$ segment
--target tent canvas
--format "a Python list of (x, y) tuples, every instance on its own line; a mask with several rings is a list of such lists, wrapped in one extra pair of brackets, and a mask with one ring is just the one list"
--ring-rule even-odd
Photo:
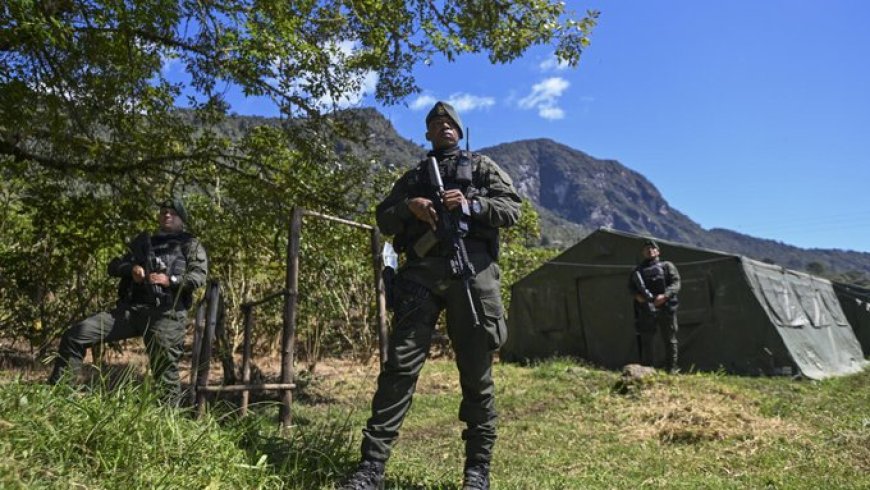
[(855, 334), (863, 350), (865, 357), (870, 356), (870, 289), (851, 284), (839, 283), (833, 283), (834, 290), (839, 300), (846, 317), (852, 327)]
[[(741, 374), (786, 374), (799, 372), (814, 379), (860, 371), (866, 364), (859, 344), (845, 316), (830, 282), (824, 279), (740, 256), (658, 240), (662, 248), (662, 257), (678, 266), (682, 280), (679, 314), (680, 365), (683, 369), (718, 370)], [(504, 360), (521, 360), (563, 355), (581, 357), (601, 366), (616, 369), (637, 360), (632, 301), (628, 288), (629, 274), (640, 259), (643, 236), (601, 229), (513, 284), (508, 326), (509, 336), (501, 355)], [(663, 349), (657, 342), (656, 364), (663, 362)]]

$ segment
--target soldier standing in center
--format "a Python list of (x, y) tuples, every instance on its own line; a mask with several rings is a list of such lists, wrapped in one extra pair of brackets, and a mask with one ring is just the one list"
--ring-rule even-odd
[(426, 246), (439, 219), (433, 205), (434, 197), (427, 177), (426, 160), (404, 174), (395, 184), (389, 194), (376, 208), (377, 225), (386, 235), (394, 235), (395, 250), (405, 254), (406, 261), (399, 270), (393, 285), (394, 315), (387, 359), (378, 378), (377, 390), (372, 401), (372, 414), (363, 432), (362, 461), (343, 489), (383, 489), (385, 465), (411, 403), (418, 377), (427, 357), (434, 328), (441, 311), (446, 309), (447, 331), (456, 359), (462, 393), (458, 418), (467, 424), (461, 436), (465, 442), (464, 490), (489, 489), (489, 470), (496, 433), (496, 417), (492, 371), (493, 354), (506, 340), (506, 329), (500, 292), (500, 270), (498, 264), (499, 228), (514, 225), (518, 220), (521, 201), (508, 175), (486, 156), (460, 150), (458, 143), (463, 136), (460, 118), (452, 106), (438, 101), (426, 116), (426, 138), (433, 145), (429, 157), (435, 157), (446, 189), (441, 198), (445, 208), (452, 213), (468, 213), (469, 230), (463, 241), (476, 273), (468, 283), (480, 325), (475, 325), (464, 281), (452, 276), (448, 263), (449, 249), (442, 244)]

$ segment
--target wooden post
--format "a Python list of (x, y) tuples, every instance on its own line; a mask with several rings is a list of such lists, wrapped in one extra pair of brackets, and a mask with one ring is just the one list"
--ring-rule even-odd
[(371, 244), (373, 263), (375, 291), (376, 293), (376, 313), (377, 317), (380, 363), (381, 371), (387, 359), (388, 335), (386, 319), (387, 317), (386, 308), (385, 287), (382, 274), (383, 266), (383, 255), (381, 235), (377, 227), (371, 228)]
[(233, 355), (234, 349), (233, 338), (226, 329), (226, 320), (224, 298), (218, 293), (218, 305), (216, 320), (215, 339), (218, 350), (217, 354), (221, 361), (223, 372), (223, 385), (233, 385), (237, 383)]
[(218, 281), (214, 280), (208, 282), (208, 289), (206, 294), (207, 302), (207, 312), (201, 351), (200, 358), (200, 368), (197, 377), (196, 393), (197, 419), (203, 416), (205, 411), (206, 397), (212, 351), (212, 343), (214, 338), (217, 319), (220, 289)]
[[(288, 385), (293, 383), (294, 377), (293, 369), (296, 317), (298, 294), (299, 256), (301, 229), (304, 210), (299, 207), (294, 207), (289, 227), (287, 253), (286, 292), (284, 310), (282, 344), (282, 359), (281, 380), (282, 384)], [(291, 419), (292, 389), (283, 389), (281, 399), (281, 407), (279, 416), (281, 429), (290, 428)]]
[[(251, 342), (254, 318), (253, 317), (253, 305), (243, 305), (244, 324), (243, 347), (242, 372), (242, 385), (250, 385)], [(249, 397), (249, 390), (245, 389), (241, 395), (241, 399), (240, 416), (247, 416)]]
[(190, 385), (190, 401), (191, 405), (195, 405), (197, 401), (197, 388), (198, 372), (200, 368), (200, 359), (203, 330), (205, 325), (206, 305), (205, 297), (197, 306), (194, 323), (194, 330), (193, 343), (191, 351), (190, 378), (189, 387)]

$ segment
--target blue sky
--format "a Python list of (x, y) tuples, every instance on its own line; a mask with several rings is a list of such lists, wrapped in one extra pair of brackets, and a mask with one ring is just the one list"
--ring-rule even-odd
[[(859, 0), (802, 1), (798, 0), (661, 1), (571, 0), (566, 4), (581, 13), (588, 8), (600, 10), (599, 23), (578, 68), (567, 69), (554, 63), (551, 47), (536, 47), (511, 65), (490, 65), (485, 57), (464, 57), (451, 64), (439, 60), (414, 72), (423, 91), (399, 106), (379, 107), (404, 137), (425, 144), (423, 117), (435, 99), (449, 100), (459, 107), (464, 124), (469, 127), (472, 149), (523, 139), (549, 138), (599, 158), (614, 159), (646, 176), (672, 205), (706, 228), (726, 228), (807, 248), (837, 248), (870, 252), (870, 41), (870, 2)], [(253, 101), (236, 100), (233, 107), (238, 113), (272, 115), (273, 110)], [(360, 105), (374, 105), (368, 97)]]

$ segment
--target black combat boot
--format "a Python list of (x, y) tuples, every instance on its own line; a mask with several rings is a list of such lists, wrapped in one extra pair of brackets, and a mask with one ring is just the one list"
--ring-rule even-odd
[(475, 463), (466, 463), (462, 490), (489, 490), (489, 463), (485, 462), (479, 462)]
[(342, 490), (383, 490), (384, 486), (385, 465), (384, 462), (369, 460), (362, 460), (353, 474), (340, 488)]

